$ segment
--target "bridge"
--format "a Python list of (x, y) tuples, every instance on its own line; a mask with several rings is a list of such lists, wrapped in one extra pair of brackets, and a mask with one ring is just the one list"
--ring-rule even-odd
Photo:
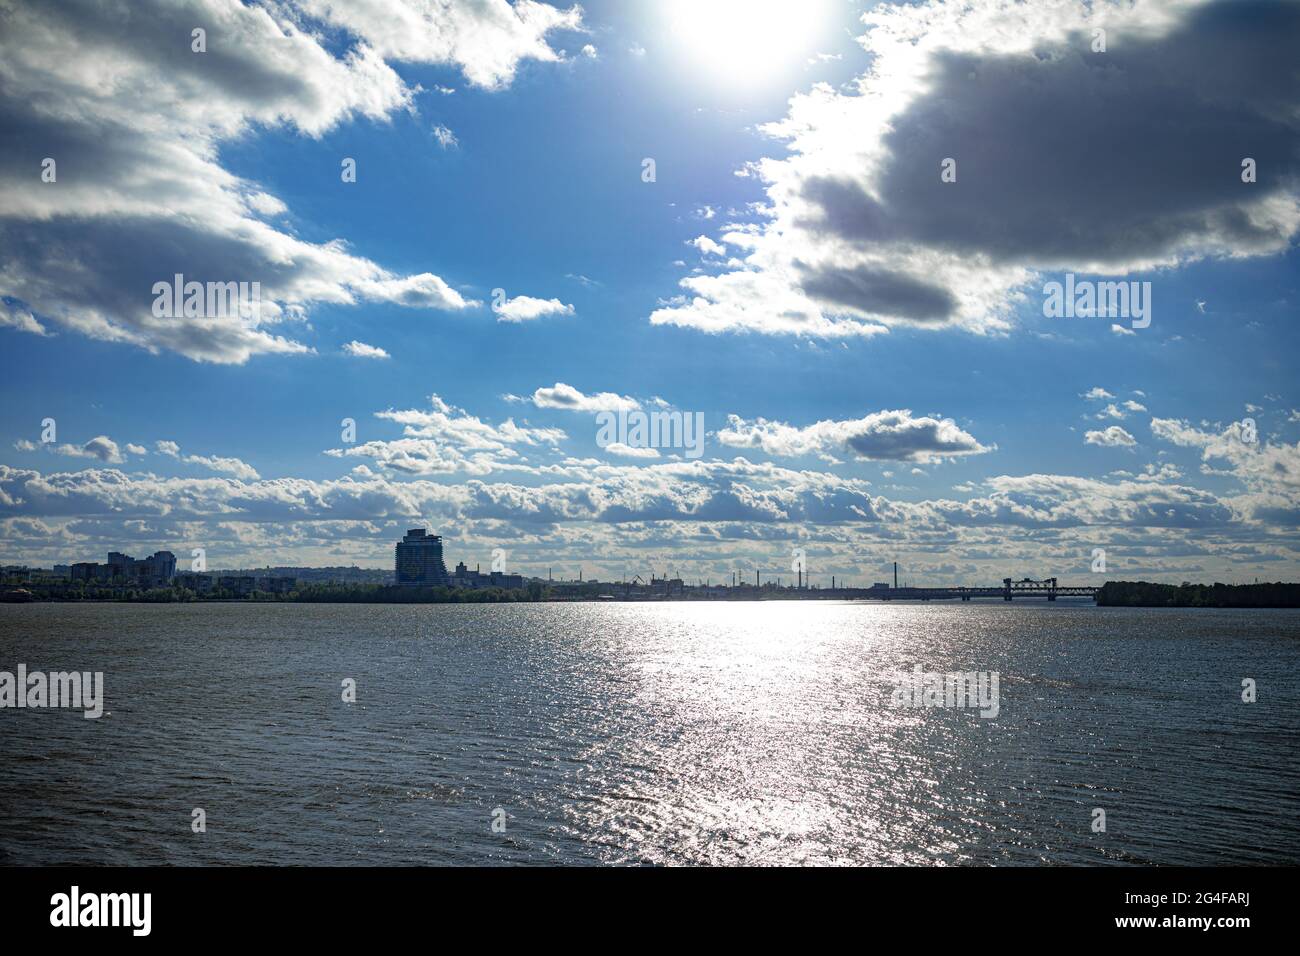
[(1027, 578), (1017, 581), (1005, 577), (1001, 586), (981, 587), (956, 586), (948, 587), (890, 587), (817, 589), (800, 591), (800, 596), (847, 600), (954, 600), (969, 601), (975, 598), (1000, 598), (1008, 603), (1015, 598), (1044, 598), (1054, 602), (1058, 597), (1072, 597), (1095, 598), (1098, 587), (1061, 585), (1055, 577), (1038, 580)]

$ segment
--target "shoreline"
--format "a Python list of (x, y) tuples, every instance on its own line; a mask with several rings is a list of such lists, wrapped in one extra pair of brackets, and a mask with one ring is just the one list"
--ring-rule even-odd
[(73, 589), (63, 585), (12, 584), (0, 586), (0, 604), (59, 603), (189, 604), (194, 603), (247, 604), (498, 604), (541, 603), (545, 604), (748, 603), (771, 601), (824, 601), (855, 604), (1008, 603), (1065, 603), (1076, 607), (1090, 601), (1097, 607), (1300, 609), (1300, 583), (1202, 584), (1165, 585), (1148, 582), (1107, 581), (1091, 594), (1077, 593), (1092, 589), (1073, 588), (1021, 594), (1013, 590), (953, 588), (845, 589), (683, 587), (672, 589), (635, 589), (623, 584), (559, 584), (532, 582), (525, 588), (417, 588), (389, 585), (315, 584), (289, 591), (255, 591), (241, 596), (224, 592), (211, 596), (178, 587), (155, 588), (147, 590)]

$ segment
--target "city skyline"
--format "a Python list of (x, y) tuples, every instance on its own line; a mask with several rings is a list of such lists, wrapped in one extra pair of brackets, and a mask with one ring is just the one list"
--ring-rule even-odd
[[(741, 568), (792, 575), (797, 552), (815, 577), (883, 581), (897, 559), (912, 580), (942, 585), (1054, 574), (1064, 580), (1300, 580), (1300, 397), (1295, 378), (1300, 172), (1293, 54), (1300, 28), (1293, 3), (1152, 3), (1136, 6), (810, 3), (800, 17), (747, 26), (709, 21), (691, 3), (510, 6), (495, 0), (430, 20), (367, 21), (338, 4), (134, 6), (119, 19), (91, 4), (14, 5), (0, 39), (9, 74), (0, 102), (12, 140), (0, 166), (0, 564), (62, 564), (71, 553), (203, 550), (214, 569), (270, 565), (391, 567), (393, 541), (413, 527), (444, 529), (446, 547), (472, 567), (503, 551), (507, 571), (618, 580), (640, 571), (722, 581)], [(1073, 308), (1079, 288), (1132, 314), (1084, 317)], [(62, 69), (112, 50), (112, 82)]]

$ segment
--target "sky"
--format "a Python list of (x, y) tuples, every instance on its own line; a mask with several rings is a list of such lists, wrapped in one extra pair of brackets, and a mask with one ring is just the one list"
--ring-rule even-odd
[[(510, 571), (564, 577), (791, 575), (800, 553), (814, 583), (887, 581), (893, 560), (911, 584), (993, 584), (1008, 576), (1177, 581), (1296, 580), (1300, 572), (1300, 402), (1295, 375), (1300, 216), (1300, 5), (1294, 2), (880, 3), (703, 0), (558, 6), (535, 2), (141, 0), (118, 10), (79, 0), (0, 5), (0, 563), (44, 566), (171, 549), (184, 567), (199, 547), (209, 567), (392, 565), (393, 543), (411, 526), (443, 534), (447, 561), (487, 567), (502, 548)], [(167, 312), (155, 287), (182, 282), (259, 284), (256, 310)], [(702, 416), (702, 445), (601, 433), (600, 412)], [(1121, 282), (1134, 296), (1126, 313), (1066, 317), (1048, 307), (1052, 282), (1075, 288)]]

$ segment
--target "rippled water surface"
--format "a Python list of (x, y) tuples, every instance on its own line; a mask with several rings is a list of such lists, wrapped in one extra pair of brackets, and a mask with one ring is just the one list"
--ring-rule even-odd
[[(709, 863), (756, 864), (1300, 863), (1300, 613), (1287, 611), (1132, 610), (1061, 604), (886, 605), (776, 602), (734, 604), (425, 606), (44, 604), (0, 607), (0, 669), (104, 671), (106, 716), (88, 721), (78, 711), (0, 709), (0, 863), (245, 864)], [(891, 708), (893, 685), (916, 663), (931, 671), (986, 670), (1000, 673), (1000, 713), (991, 720), (969, 710)], [(1259, 701), (1241, 702), (1241, 681), (1257, 680)], [(342, 679), (356, 679), (358, 703), (341, 701)], [(207, 833), (190, 832), (195, 807), (207, 811)], [(1093, 808), (1106, 810), (1106, 833), (1092, 833)], [(504, 834), (491, 829), (497, 807), (506, 811)]]

